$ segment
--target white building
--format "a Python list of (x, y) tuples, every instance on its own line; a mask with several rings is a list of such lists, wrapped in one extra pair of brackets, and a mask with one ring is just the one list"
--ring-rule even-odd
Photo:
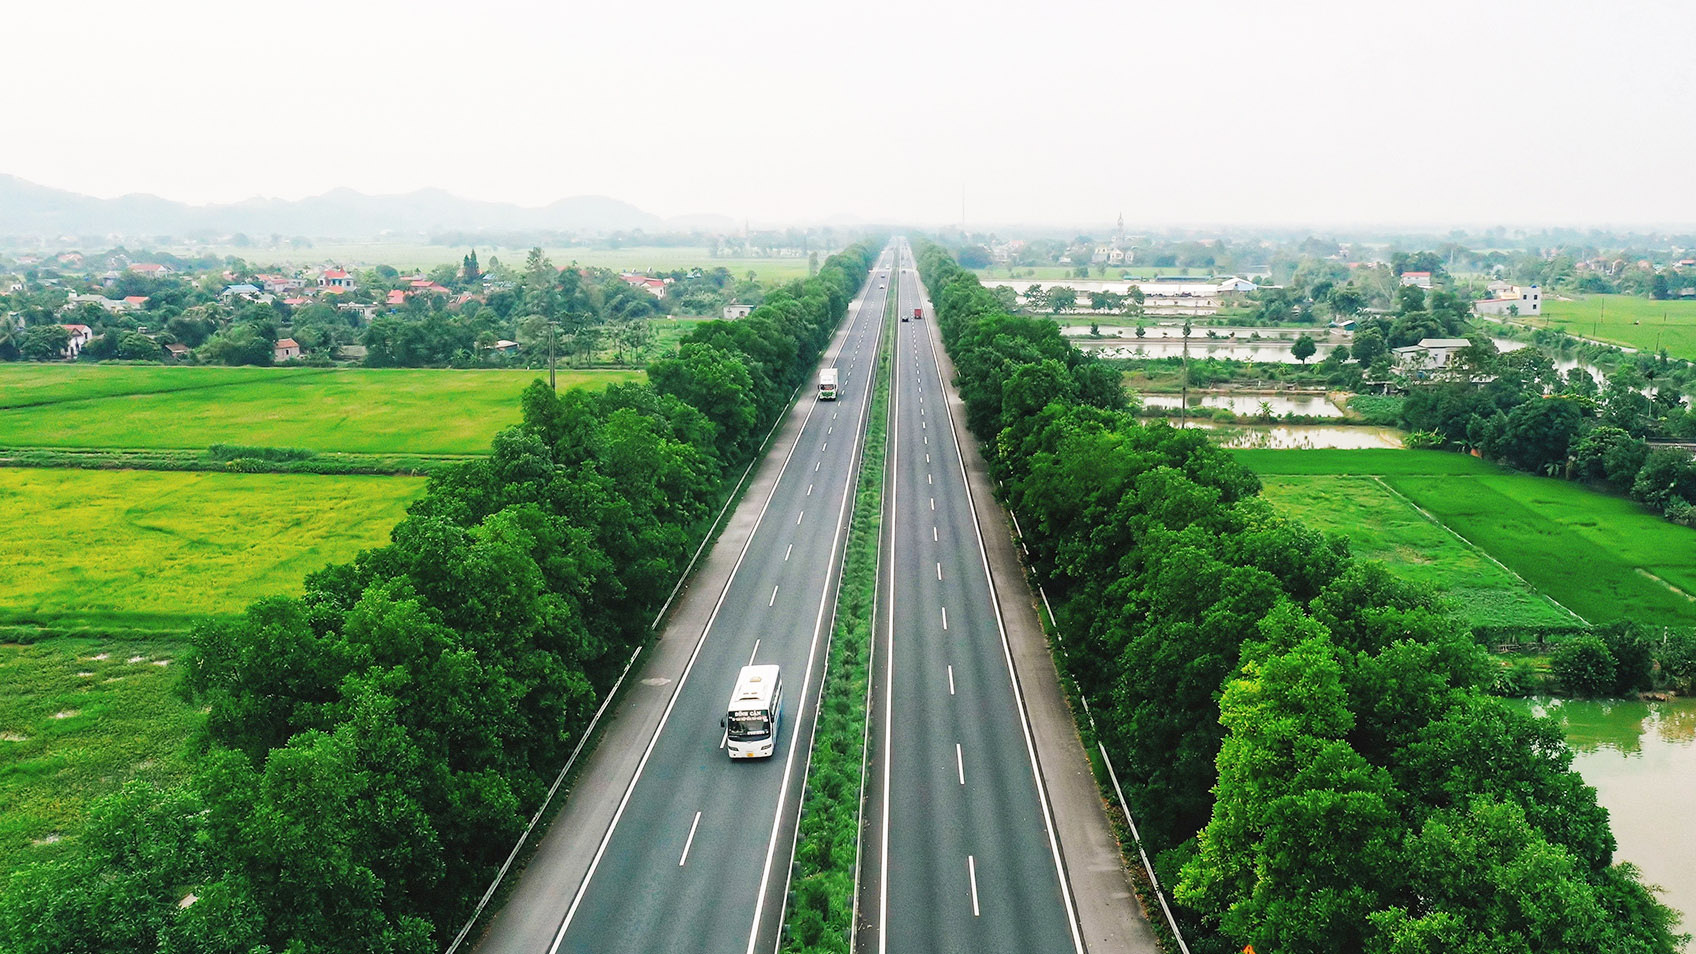
[(1402, 273), (1399, 280), (1402, 286), (1414, 286), (1427, 289), (1432, 288), (1432, 277), (1430, 271), (1411, 271)]
[(1446, 368), (1455, 352), (1471, 345), (1470, 340), (1463, 338), (1425, 338), (1415, 345), (1392, 349), (1395, 360), (1403, 369), (1412, 372), (1424, 372)]
[(724, 320), (733, 320), (746, 317), (754, 310), (754, 306), (748, 304), (738, 303), (733, 303), (723, 307), (722, 314)]
[(1473, 309), (1478, 315), (1519, 316), (1536, 316), (1541, 314), (1541, 298), (1539, 285), (1519, 286), (1504, 282), (1493, 282), (1488, 287), (1490, 298), (1473, 302)]

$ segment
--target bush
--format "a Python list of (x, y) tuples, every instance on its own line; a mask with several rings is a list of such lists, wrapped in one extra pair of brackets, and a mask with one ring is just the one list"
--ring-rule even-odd
[(248, 459), (277, 462), (282, 462), (306, 460), (316, 456), (316, 451), (303, 448), (288, 448), (218, 444), (214, 444), (207, 448), (207, 456), (214, 461), (233, 461), (237, 459)]

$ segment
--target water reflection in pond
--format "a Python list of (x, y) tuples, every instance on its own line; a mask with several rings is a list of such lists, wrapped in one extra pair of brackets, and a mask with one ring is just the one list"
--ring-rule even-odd
[(1597, 790), (1599, 803), (1606, 808), (1619, 846), (1615, 859), (1632, 862), (1642, 870), (1645, 882), (1664, 887), (1663, 902), (1685, 914), (1686, 930), (1696, 921), (1696, 825), (1689, 823), (1689, 807), (1696, 788), (1696, 699), (1677, 699), (1661, 702), (1538, 699), (1518, 704), (1535, 713), (1553, 718), (1560, 726), (1575, 754), (1574, 767)]
[[(1207, 421), (1190, 421), (1184, 425), (1189, 428), (1207, 430), (1221, 446), (1240, 449), (1307, 449), (1330, 448), (1346, 449), (1403, 448), (1402, 432), (1391, 428), (1366, 426), (1328, 425), (1225, 425)], [(1168, 417), (1167, 422), (1177, 426), (1177, 420)]]
[[(1276, 416), (1291, 414), (1310, 416), (1341, 417), (1344, 412), (1324, 393), (1303, 394), (1208, 393), (1202, 394), (1191, 393), (1188, 407), (1226, 408), (1239, 415), (1254, 415), (1268, 412)], [(1139, 394), (1139, 399), (1147, 407), (1178, 408), (1183, 402), (1179, 394)]]

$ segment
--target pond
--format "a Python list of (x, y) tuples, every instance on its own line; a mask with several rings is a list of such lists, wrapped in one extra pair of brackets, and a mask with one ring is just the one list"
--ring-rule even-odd
[[(1343, 417), (1343, 411), (1324, 393), (1308, 393), (1304, 394), (1239, 392), (1225, 393), (1193, 393), (1189, 395), (1189, 407), (1228, 408), (1234, 413), (1245, 415), (1262, 414), (1262, 403), (1269, 405), (1271, 413), (1276, 416), (1291, 414), (1321, 417)], [(1183, 401), (1179, 394), (1160, 393), (1156, 394), (1143, 393), (1137, 396), (1146, 407), (1177, 408)]]
[(1516, 703), (1537, 715), (1547, 715), (1559, 724), (1575, 754), (1574, 767), (1597, 792), (1600, 804), (1607, 808), (1618, 845), (1616, 860), (1629, 861), (1641, 869), (1645, 882), (1663, 887), (1662, 901), (1684, 914), (1687, 932), (1696, 921), (1696, 826), (1688, 823), (1692, 793), (1696, 791), (1696, 699), (1683, 698), (1660, 702), (1539, 699)]
[[(1222, 425), (1207, 421), (1189, 421), (1185, 427), (1207, 430), (1222, 447), (1244, 449), (1308, 449), (1329, 448), (1346, 449), (1403, 448), (1402, 432), (1392, 428), (1369, 426), (1325, 425)], [(1163, 419), (1176, 427), (1177, 420)]]

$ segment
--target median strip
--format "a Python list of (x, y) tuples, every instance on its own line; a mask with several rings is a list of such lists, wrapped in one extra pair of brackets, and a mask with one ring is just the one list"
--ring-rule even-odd
[[(788, 954), (850, 951), (853, 928), (868, 700), (868, 675), (881, 525), (890, 379), (887, 355), (895, 336), (888, 335), (881, 346), (852, 516), (834, 629), (832, 633), (799, 824), (782, 950)], [(885, 299), (884, 322), (890, 322), (895, 295)]]

